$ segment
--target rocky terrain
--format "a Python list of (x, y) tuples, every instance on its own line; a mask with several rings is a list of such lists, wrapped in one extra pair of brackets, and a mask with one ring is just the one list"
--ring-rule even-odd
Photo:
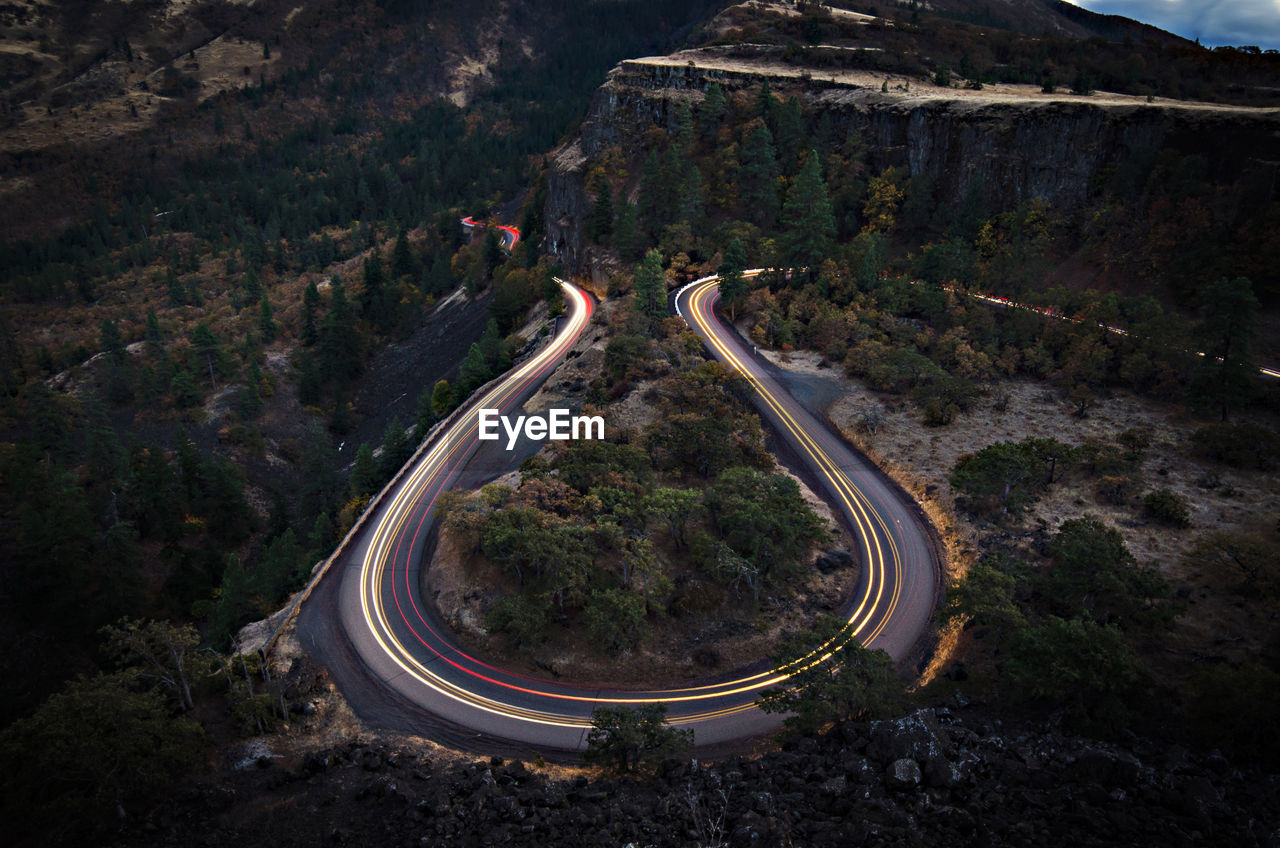
[(267, 737), (244, 746), (121, 844), (136, 845), (508, 845), (954, 845), (1280, 845), (1280, 777), (1238, 768), (1216, 753), (1198, 754), (1132, 737), (1121, 744), (1104, 744), (1062, 733), (1055, 725), (994, 720), (987, 710), (956, 694), (943, 704), (893, 720), (844, 725), (819, 738), (797, 737), (761, 757), (718, 760), (666, 760), (647, 777), (615, 779), (587, 771), (502, 759), (469, 762), (446, 754), (426, 754), (422, 745), (363, 738), (281, 757), (286, 741)]
[(1274, 165), (1259, 158), (1280, 126), (1280, 110), (1178, 101), (1099, 92), (1092, 95), (1046, 94), (1032, 85), (992, 85), (976, 91), (935, 85), (932, 81), (866, 70), (812, 69), (785, 63), (779, 51), (769, 46), (731, 44), (624, 62), (612, 70), (594, 100), (579, 135), (553, 155), (546, 212), (548, 243), (570, 266), (583, 268), (586, 248), (582, 231), (591, 205), (586, 185), (587, 170), (607, 149), (638, 150), (648, 128), (674, 129), (678, 103), (696, 110), (708, 85), (716, 82), (729, 96), (751, 97), (766, 80), (776, 95), (798, 98), (806, 112), (823, 112), (842, 136), (860, 135), (867, 148), (867, 166), (873, 174), (892, 166), (931, 180), (940, 204), (960, 204), (972, 185), (977, 185), (988, 208), (1008, 209), (1038, 195), (1063, 212), (1081, 207), (1098, 179), (1119, 162), (1157, 150), (1213, 151), (1206, 159), (1206, 176), (1220, 183), (1269, 178)]

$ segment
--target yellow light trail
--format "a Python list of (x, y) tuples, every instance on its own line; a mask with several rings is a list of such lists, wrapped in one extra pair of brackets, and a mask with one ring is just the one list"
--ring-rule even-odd
[[(417, 503), (434, 486), (441, 486), (477, 438), (474, 409), (503, 406), (565, 354), (584, 329), (592, 311), (590, 300), (575, 286), (559, 281), (572, 310), (565, 326), (552, 344), (506, 377), (442, 434), (387, 503), (383, 519), (376, 526), (360, 568), (360, 599), (364, 622), (380, 649), (399, 669), (422, 685), (454, 701), (491, 714), (554, 727), (583, 728), (591, 725), (590, 715), (546, 709), (533, 709), (474, 692), (428, 667), (437, 658), (486, 683), (551, 703), (602, 704), (639, 704), (659, 702), (693, 707), (697, 702), (751, 695), (740, 702), (700, 712), (695, 710), (671, 715), (672, 723), (693, 723), (754, 709), (754, 696), (800, 671), (826, 661), (853, 637), (870, 644), (892, 618), (901, 592), (902, 561), (893, 532), (846, 473), (715, 332), (714, 301), (719, 277), (707, 277), (690, 284), (691, 322), (696, 321), (713, 350), (745, 378), (826, 481), (856, 530), (867, 571), (863, 591), (853, 606), (842, 633), (792, 664), (728, 681), (680, 689), (660, 690), (633, 696), (617, 691), (593, 694), (553, 691), (551, 686), (518, 685), (455, 663), (447, 654), (466, 657), (453, 647), (437, 652), (425, 662), (400, 640), (385, 602), (384, 580), (393, 549), (402, 540)], [(400, 616), (412, 633), (417, 633), (401, 609)]]

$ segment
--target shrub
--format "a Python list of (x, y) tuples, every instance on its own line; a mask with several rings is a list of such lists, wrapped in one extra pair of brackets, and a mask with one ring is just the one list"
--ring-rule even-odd
[(1185, 498), (1168, 489), (1159, 489), (1148, 493), (1143, 499), (1143, 512), (1146, 517), (1164, 525), (1183, 528), (1190, 526), (1190, 513), (1188, 504)]
[(1250, 422), (1216, 423), (1197, 429), (1190, 438), (1200, 454), (1220, 463), (1237, 468), (1267, 470), (1275, 467), (1280, 459), (1280, 435), (1268, 428)]
[(1099, 479), (1095, 489), (1098, 499), (1103, 502), (1114, 505), (1124, 505), (1130, 503), (1136, 494), (1137, 485), (1131, 477), (1120, 475), (1113, 476), (1109, 475)]

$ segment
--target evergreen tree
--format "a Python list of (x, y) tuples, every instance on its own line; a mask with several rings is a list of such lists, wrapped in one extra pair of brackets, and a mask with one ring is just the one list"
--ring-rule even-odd
[(303, 321), (301, 333), (301, 340), (304, 346), (313, 346), (318, 339), (318, 332), (316, 322), (316, 314), (319, 308), (320, 296), (314, 280), (309, 282), (307, 287), (304, 291), (303, 304)]
[(278, 326), (274, 320), (272, 307), (268, 298), (265, 296), (260, 300), (259, 330), (263, 343), (270, 344), (275, 340), (278, 330)]
[(640, 179), (637, 192), (637, 208), (640, 222), (645, 232), (651, 235), (657, 232), (663, 222), (662, 213), (662, 190), (660, 185), (661, 167), (659, 155), (656, 150), (650, 150), (642, 166)]
[(144, 335), (149, 347), (155, 350), (159, 349), (163, 341), (163, 334), (155, 311), (152, 307), (146, 314)]
[(168, 293), (169, 302), (171, 306), (182, 306), (187, 304), (187, 294), (186, 289), (173, 269), (169, 268), (166, 272), (166, 282)]
[(333, 524), (328, 512), (321, 512), (316, 518), (307, 537), (308, 551), (308, 560), (315, 561), (327, 557), (335, 544)]
[(486, 326), (485, 332), (478, 343), (482, 353), (484, 362), (491, 373), (500, 373), (508, 368), (510, 364), (499, 328), (497, 320), (491, 317)]
[(765, 122), (766, 126), (772, 126), (777, 106), (777, 102), (772, 92), (768, 79), (763, 80), (754, 103), (753, 112)]
[(498, 232), (494, 227), (488, 227), (483, 241), (482, 254), (487, 277), (491, 277), (493, 273), (504, 260), (505, 256)]
[(343, 285), (335, 277), (329, 307), (319, 333), (319, 342), (321, 363), (320, 374), (322, 379), (344, 383), (358, 376), (362, 369), (359, 339), (353, 324), (353, 318)]
[(388, 480), (406, 463), (412, 454), (413, 446), (408, 439), (406, 431), (398, 417), (393, 417), (385, 430), (382, 443), (382, 450), (379, 460), (379, 471), (383, 480)]
[(819, 159), (816, 151), (811, 151), (789, 192), (782, 213), (783, 233), (781, 243), (784, 261), (794, 266), (807, 267), (811, 277), (829, 253), (836, 230), (835, 221), (826, 186), (821, 174)]
[(1252, 360), (1252, 346), (1257, 330), (1257, 315), (1260, 305), (1249, 279), (1237, 276), (1233, 281), (1221, 277), (1203, 290), (1201, 305), (1201, 321), (1195, 331), (1195, 337), (1204, 354), (1197, 365), (1192, 382), (1192, 397), (1197, 406), (1219, 412), (1222, 421), (1227, 421), (1231, 410), (1249, 402), (1259, 391), (1257, 366)]
[(251, 360), (246, 372), (245, 385), (240, 389), (237, 400), (238, 411), (242, 418), (249, 420), (255, 419), (262, 412), (263, 402), (261, 397), (260, 386), (262, 379), (262, 372), (256, 360)]
[(771, 134), (767, 127), (759, 126), (749, 135), (743, 147), (741, 158), (740, 187), (740, 196), (748, 218), (759, 226), (768, 227), (775, 221), (779, 210), (778, 183), (780, 172)]
[(692, 150), (694, 139), (694, 124), (691, 110), (687, 101), (681, 100), (676, 103), (674, 110), (673, 146), (677, 156), (683, 158), (688, 156)]
[(458, 381), (460, 394), (464, 397), (489, 380), (492, 374), (485, 358), (484, 352), (478, 343), (473, 343), (470, 347), (466, 356), (459, 367)]
[(606, 180), (602, 179), (597, 183), (596, 198), (589, 215), (587, 227), (589, 237), (596, 243), (604, 243), (612, 233), (614, 212), (611, 188)]
[(673, 728), (666, 724), (665, 719), (667, 708), (663, 703), (644, 704), (634, 709), (626, 707), (599, 707), (592, 714), (592, 728), (587, 737), (587, 746), (582, 756), (585, 762), (607, 766), (620, 773), (628, 772), (647, 763), (685, 754), (693, 744), (693, 731)]
[(684, 168), (680, 183), (679, 201), (676, 216), (677, 220), (687, 222), (692, 230), (699, 229), (702, 223), (703, 197), (702, 182), (700, 170), (693, 161), (689, 160)]
[(736, 319), (736, 307), (747, 292), (746, 281), (742, 274), (746, 266), (746, 251), (740, 238), (735, 236), (726, 249), (719, 271), (721, 278), (719, 286), (721, 297), (730, 310), (731, 321)]
[(391, 261), (391, 272), (394, 279), (401, 279), (417, 275), (417, 261), (409, 244), (406, 231), (402, 228), (399, 233), (393, 249)]
[(251, 267), (245, 274), (242, 280), (242, 285), (245, 293), (243, 299), (246, 304), (251, 305), (255, 303), (262, 294), (262, 288), (260, 280), (255, 270)]
[(633, 310), (644, 318), (650, 327), (667, 315), (665, 272), (661, 253), (655, 249), (650, 249), (635, 270), (633, 288), (634, 296)]
[(728, 110), (728, 105), (721, 87), (718, 83), (713, 82), (708, 85), (699, 115), (699, 127), (700, 133), (704, 139), (709, 139), (715, 136)]
[[(813, 631), (807, 631), (783, 643), (775, 657), (777, 665), (792, 672), (784, 687), (763, 691), (757, 705), (766, 713), (789, 713), (785, 725), (803, 732), (815, 732), (831, 722), (864, 720), (895, 715), (903, 699), (903, 687), (895, 672), (893, 661), (885, 651), (867, 649), (847, 630), (847, 625), (832, 616), (824, 616)], [(810, 661), (815, 645), (827, 646), (835, 652), (823, 662)]]
[(372, 325), (380, 329), (384, 327), (388, 319), (386, 306), (385, 273), (381, 257), (375, 248), (366, 259), (363, 266), (363, 288), (360, 299), (363, 314)]
[(615, 205), (616, 211), (615, 220), (613, 224), (613, 245), (620, 259), (624, 261), (632, 261), (637, 258), (643, 245), (640, 231), (636, 204), (631, 203), (626, 197), (621, 197)]
[(432, 403), (432, 392), (425, 390), (419, 394), (416, 405), (416, 417), (413, 440), (416, 443), (421, 443), (426, 437), (431, 428), (438, 419)]
[(455, 406), (454, 395), (448, 380), (441, 379), (434, 385), (431, 397), (431, 405), (432, 409), (438, 417), (445, 417)]
[(216, 385), (215, 374), (224, 372), (226, 356), (216, 336), (205, 322), (199, 322), (192, 332), (190, 339), (195, 359), (192, 366), (201, 367), (207, 371), (212, 389), (216, 391)]
[(771, 128), (773, 132), (780, 165), (784, 174), (789, 176), (795, 173), (803, 150), (805, 132), (803, 114), (799, 100), (793, 96), (776, 112), (776, 119)]
[(372, 450), (367, 443), (362, 443), (358, 449), (352, 471), (349, 480), (349, 493), (352, 498), (360, 498), (372, 495), (379, 488), (380, 478), (380, 472)]

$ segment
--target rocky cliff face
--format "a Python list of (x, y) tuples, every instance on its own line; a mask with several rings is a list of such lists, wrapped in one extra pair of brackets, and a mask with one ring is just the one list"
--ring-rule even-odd
[(597, 95), (579, 135), (554, 159), (547, 212), (551, 242), (560, 256), (576, 268), (582, 257), (581, 227), (589, 204), (583, 184), (586, 163), (614, 144), (631, 154), (642, 149), (641, 136), (652, 126), (671, 129), (675, 104), (682, 100), (696, 106), (713, 80), (728, 93), (757, 90), (766, 78), (781, 97), (797, 96), (806, 110), (828, 112), (837, 133), (859, 133), (868, 146), (867, 163), (873, 174), (893, 165), (932, 179), (939, 204), (958, 203), (976, 182), (990, 210), (1004, 210), (1039, 195), (1060, 211), (1078, 210), (1110, 169), (1132, 158), (1167, 148), (1204, 157), (1205, 177), (1221, 184), (1247, 180), (1274, 187), (1280, 149), (1280, 111), (1188, 104), (1114, 95), (1044, 95), (1029, 87), (1002, 86), (986, 91), (960, 91), (897, 78), (888, 94), (880, 91), (883, 75), (801, 71), (782, 64), (703, 50), (669, 57), (624, 62), (612, 71)]

